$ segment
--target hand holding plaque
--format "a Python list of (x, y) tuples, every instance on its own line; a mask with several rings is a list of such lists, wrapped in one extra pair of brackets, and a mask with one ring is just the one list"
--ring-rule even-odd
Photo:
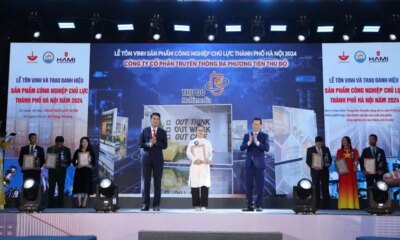
[(366, 174), (376, 174), (376, 159), (374, 158), (365, 158), (364, 161), (364, 167)]
[(53, 153), (48, 153), (47, 156), (45, 164), (45, 167), (48, 168), (54, 169), (56, 168), (57, 160), (57, 154)]
[(32, 154), (27, 154), (23, 155), (23, 164), (22, 169), (25, 170), (32, 170), (36, 169), (35, 166), (35, 156)]
[(90, 167), (90, 153), (88, 152), (79, 152), (78, 157), (78, 168), (85, 167)]
[(314, 153), (312, 155), (312, 168), (316, 170), (321, 170), (323, 167), (323, 160), (321, 155)]
[(349, 173), (349, 169), (348, 168), (345, 160), (343, 159), (339, 159), (335, 161), (336, 168), (338, 172), (340, 175)]
[(205, 145), (196, 145), (191, 147), (192, 154), (193, 154), (195, 158), (201, 161), (205, 161), (206, 159), (205, 149)]

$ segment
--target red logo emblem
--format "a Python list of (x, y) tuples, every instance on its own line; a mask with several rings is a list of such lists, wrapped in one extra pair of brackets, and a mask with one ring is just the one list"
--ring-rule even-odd
[(214, 71), (210, 74), (209, 81), (206, 83), (205, 88), (209, 91), (210, 91), (213, 96), (219, 96), (223, 93), (225, 88), (228, 86), (229, 82), (230, 81), (226, 78), (225, 78), (223, 74), (217, 73)]
[(28, 60), (33, 62), (34, 60), (35, 62), (38, 56), (36, 55), (34, 55), (33, 50), (30, 56), (29, 54), (28, 57), (27, 55)]
[(376, 51), (376, 55), (379, 57), (381, 54), (381, 52), (380, 51)]
[(64, 52), (64, 56), (67, 57), (68, 57), (68, 52)]
[(338, 56), (341, 61), (347, 61), (349, 57), (349, 55), (345, 55), (345, 52), (343, 51), (342, 55), (340, 55)]

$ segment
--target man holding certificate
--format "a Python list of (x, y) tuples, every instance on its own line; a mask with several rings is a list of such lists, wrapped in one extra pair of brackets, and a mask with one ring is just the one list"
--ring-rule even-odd
[[(262, 211), (264, 192), (264, 172), (266, 167), (265, 160), (265, 152), (269, 152), (269, 143), (268, 134), (262, 132), (261, 130), (262, 120), (259, 118), (254, 118), (252, 124), (253, 132), (248, 133), (244, 135), (243, 141), (240, 147), (241, 152), (246, 150), (245, 170), (246, 182), (246, 191), (247, 207), (242, 210), (245, 211), (256, 211), (260, 212)], [(253, 196), (253, 184), (255, 180), (257, 191), (257, 197), (256, 202), (254, 207)]]
[(40, 177), (41, 169), (45, 162), (45, 158), (44, 149), (37, 145), (37, 135), (34, 133), (29, 133), (29, 145), (21, 147), (19, 158), (18, 160), (19, 164), (22, 168), (23, 178), (23, 182), (27, 179), (32, 178), (38, 183), (40, 183)]
[(140, 136), (139, 143), (139, 147), (142, 148), (141, 153), (142, 174), (143, 182), (144, 182), (142, 192), (142, 201), (143, 205), (141, 211), (149, 211), (150, 199), (150, 189), (151, 177), (153, 174), (154, 184), (154, 190), (153, 211), (160, 211), (161, 190), (161, 186), (163, 170), (164, 161), (163, 154), (162, 150), (167, 148), (168, 144), (167, 136), (166, 131), (158, 127), (160, 122), (160, 113), (152, 113), (150, 117), (151, 127), (144, 128)]
[[(47, 149), (47, 156), (45, 166), (48, 170), (49, 174), (49, 182), (48, 203), (48, 207), (51, 208), (55, 207), (62, 208), (64, 205), (64, 188), (66, 175), (66, 171), (67, 167), (71, 164), (71, 153), (69, 148), (64, 146), (64, 140), (63, 136), (57, 136), (55, 139), (55, 145)], [(54, 197), (55, 190), (56, 183), (57, 185), (58, 191), (57, 204)]]
[[(320, 135), (315, 138), (315, 146), (311, 147), (307, 149), (306, 162), (310, 168), (311, 172), (312, 181), (316, 191), (316, 198), (317, 208), (328, 209), (330, 204), (329, 187), (329, 168), (332, 162), (331, 154), (329, 148), (323, 145), (323, 139)], [(323, 199), (322, 204), (320, 202), (320, 192), (322, 192)]]
[(197, 211), (205, 211), (208, 204), (208, 197), (210, 184), (211, 180), (210, 175), (210, 164), (212, 160), (213, 154), (213, 149), (211, 143), (205, 137), (205, 129), (203, 125), (198, 125), (196, 132), (196, 138), (190, 141), (186, 150), (186, 154), (191, 163), (189, 177), (189, 186), (191, 187), (192, 201), (193, 205)]
[(369, 147), (363, 149), (361, 156), (359, 160), (361, 169), (366, 177), (367, 181), (367, 187), (372, 187), (375, 182), (383, 179), (383, 175), (388, 172), (387, 162), (384, 150), (376, 146), (378, 138), (374, 133), (369, 136)]

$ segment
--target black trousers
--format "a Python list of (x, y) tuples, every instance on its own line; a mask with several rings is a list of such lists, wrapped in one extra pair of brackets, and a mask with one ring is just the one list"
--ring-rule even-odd
[[(64, 189), (66, 174), (66, 168), (62, 168), (60, 167), (56, 169), (49, 169), (49, 180), (48, 203), (48, 207), (51, 208), (57, 207), (61, 209), (64, 205)], [(55, 189), (56, 183), (58, 188), (58, 192), (57, 201), (54, 197)]]
[(369, 188), (373, 186), (375, 182), (380, 181), (378, 180), (383, 180), (383, 174), (370, 174), (366, 176), (367, 186), (367, 188)]
[[(329, 208), (330, 204), (329, 185), (329, 170), (327, 169), (322, 169), (324, 170), (314, 171), (316, 170), (311, 170), (312, 182), (315, 187), (316, 195), (316, 200), (317, 208), (321, 208), (325, 209)], [(323, 201), (321, 202), (320, 196), (322, 192), (322, 195)]]
[(149, 207), (150, 203), (150, 188), (151, 178), (153, 175), (154, 183), (154, 192), (153, 207), (158, 206), (160, 205), (161, 195), (161, 185), (163, 170), (163, 164), (142, 164), (142, 174), (144, 186), (143, 185), (142, 196), (142, 203), (147, 207)]
[(199, 188), (191, 188), (192, 199), (192, 203), (194, 207), (208, 207), (208, 202), (209, 188), (205, 186), (203, 186)]

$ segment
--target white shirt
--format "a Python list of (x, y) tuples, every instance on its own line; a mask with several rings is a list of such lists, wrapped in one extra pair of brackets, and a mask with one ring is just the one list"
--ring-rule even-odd
[(189, 177), (189, 187), (196, 188), (204, 186), (211, 187), (210, 164), (193, 164), (196, 159), (191, 150), (192, 146), (199, 145), (205, 145), (206, 158), (211, 161), (213, 156), (213, 149), (211, 144), (209, 140), (202, 138), (195, 138), (189, 142), (186, 152), (187, 157), (191, 162)]

